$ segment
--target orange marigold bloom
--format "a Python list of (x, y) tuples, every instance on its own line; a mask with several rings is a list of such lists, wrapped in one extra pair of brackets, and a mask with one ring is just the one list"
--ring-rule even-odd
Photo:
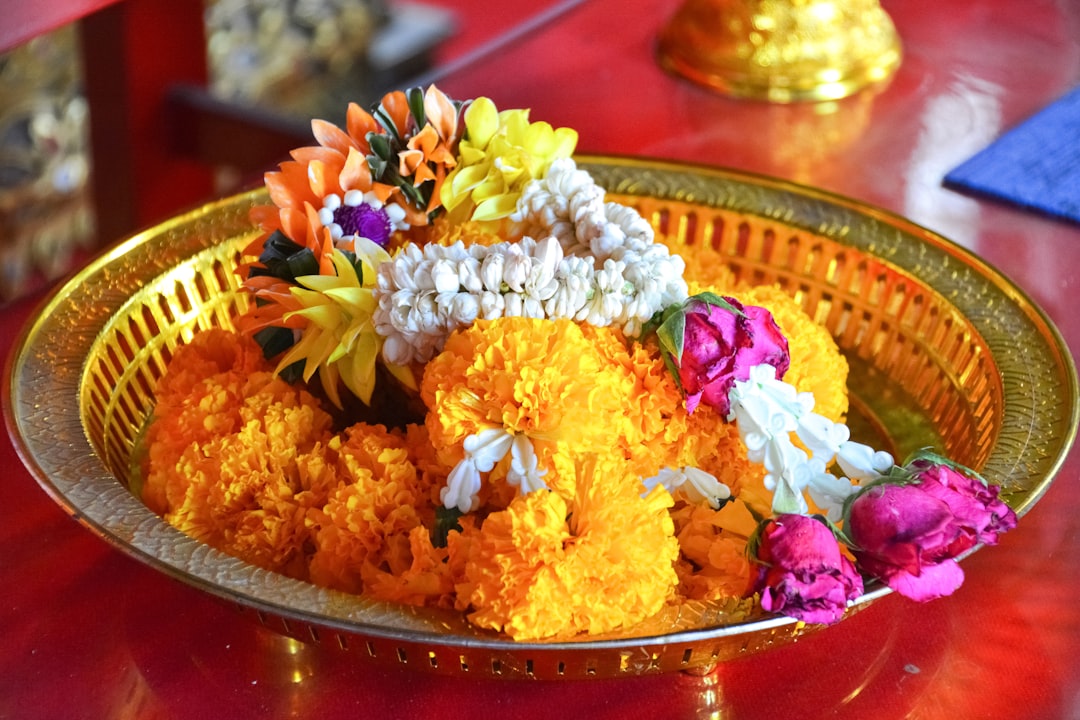
[[(145, 477), (150, 467), (172, 468), (189, 445), (207, 443), (219, 435), (235, 432), (241, 423), (240, 408), (251, 388), (268, 382), (271, 366), (264, 360), (261, 348), (250, 338), (220, 329), (211, 329), (197, 333), (189, 344), (179, 347), (155, 390), (156, 404), (145, 440), (147, 451)], [(168, 476), (145, 480), (141, 490), (143, 500), (155, 513), (164, 514), (168, 509)]]
[[(682, 597), (695, 600), (714, 600), (726, 597), (742, 597), (749, 586), (751, 575), (750, 561), (745, 552), (747, 538), (754, 528), (752, 518), (749, 526), (729, 520), (728, 516), (740, 511), (748, 517), (744, 507), (731, 502), (719, 511), (700, 504), (678, 503), (671, 513), (680, 547), (680, 558), (676, 568), (680, 581), (679, 592)], [(739, 532), (728, 530), (728, 525), (735, 525)]]
[(478, 322), (449, 336), (442, 353), (427, 364), (420, 393), (428, 408), (427, 429), (442, 461), (451, 468), (463, 457), (463, 443), (467, 438), (489, 429), (501, 429), (512, 435), (523, 435), (533, 444), (548, 486), (569, 497), (573, 494), (572, 478), (563, 478), (553, 463), (556, 456), (572, 459), (586, 454), (609, 451), (629, 430), (624, 412), (630, 389), (626, 375), (606, 361), (579, 326), (568, 320), (539, 320), (518, 317)]
[(309, 393), (297, 390), (266, 372), (251, 376), (240, 386), (230, 372), (207, 381), (212, 388), (219, 379), (229, 384), (202, 395), (190, 395), (190, 403), (173, 407), (181, 426), (197, 426), (200, 418), (209, 436), (202, 440), (185, 437), (186, 444), (173, 462), (169, 462), (169, 442), (162, 442), (161, 434), (151, 433), (149, 469), (144, 493), (165, 501), (164, 519), (188, 535), (259, 566), (296, 577), (307, 577), (304, 549), (309, 540), (304, 517), (311, 508), (323, 504), (331, 468), (325, 456), (331, 420)]
[(639, 481), (618, 459), (590, 457), (580, 463), (575, 498), (569, 502), (557, 493), (540, 491), (517, 497), (506, 510), (488, 515), (473, 542), (464, 581), (458, 588), (459, 596), (471, 605), (470, 621), (479, 626), (499, 630), (519, 640), (566, 637), (583, 632), (596, 634), (630, 626), (658, 612), (672, 598), (677, 579), (673, 566), (679, 552), (669, 511), (671, 496), (659, 485), (643, 498)]
[(427, 502), (429, 490), (409, 458), (408, 446), (402, 433), (388, 431), (384, 426), (359, 424), (347, 429), (344, 441), (340, 435), (331, 441), (330, 446), (338, 455), (337, 486), (330, 490), (324, 506), (312, 510), (308, 517), (314, 550), (310, 563), (311, 580), (317, 584), (356, 593), (364, 591), (363, 577), (366, 565), (393, 573), (404, 571), (413, 561), (409, 551), (409, 532), (423, 524), (421, 513), (430, 507)]

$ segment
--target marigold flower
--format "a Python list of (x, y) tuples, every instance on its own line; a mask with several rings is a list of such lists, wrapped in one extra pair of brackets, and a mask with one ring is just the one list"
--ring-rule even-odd
[(642, 498), (638, 481), (619, 459), (590, 457), (579, 463), (575, 497), (570, 502), (555, 492), (536, 492), (516, 498), (506, 510), (488, 515), (480, 529), (465, 569), (466, 581), (457, 588), (460, 597), (467, 598), (472, 608), (469, 620), (479, 626), (500, 630), (519, 640), (569, 636), (582, 632), (596, 634), (630, 626), (656, 613), (672, 598), (677, 579), (673, 566), (679, 551), (668, 510), (672, 497), (660, 486)]
[(538, 456), (540, 468), (548, 470), (547, 485), (570, 498), (573, 493), (573, 478), (560, 478), (552, 459), (559, 454), (571, 458), (607, 450), (627, 433), (627, 421), (622, 411), (629, 398), (628, 378), (600, 355), (579, 326), (568, 320), (536, 320), (518, 317), (478, 322), (449, 336), (443, 352), (426, 365), (420, 393), (429, 410), (427, 425), (433, 443), (447, 465), (454, 466), (464, 458), (464, 441), (492, 428), (529, 438)]
[(746, 555), (746, 539), (754, 527), (752, 521), (741, 536), (725, 529), (725, 517), (736, 504), (730, 503), (718, 511), (701, 504), (677, 503), (671, 512), (680, 548), (680, 557), (676, 567), (679, 578), (679, 591), (681, 596), (697, 600), (715, 600), (727, 597), (739, 597), (743, 595), (751, 580), (751, 564)]
[(317, 584), (356, 593), (364, 592), (364, 575), (375, 570), (396, 573), (404, 570), (417, 559), (408, 551), (412, 543), (408, 538), (411, 532), (422, 524), (427, 504), (428, 491), (423, 478), (409, 459), (408, 445), (403, 435), (380, 426), (360, 424), (350, 427), (343, 436), (334, 437), (329, 447), (337, 453), (337, 484), (328, 492), (325, 504), (312, 510), (307, 517), (314, 551), (310, 563), (311, 580)]
[[(331, 419), (308, 392), (295, 389), (266, 371), (242, 378), (232, 369), (208, 377), (198, 385), (204, 391), (168, 399), (161, 424), (155, 421), (148, 432), (149, 458), (143, 493), (150, 505), (175, 527), (197, 539), (260, 566), (296, 577), (307, 577), (305, 547), (309, 539), (304, 520), (307, 510), (322, 503), (331, 472), (325, 455)], [(199, 352), (178, 353), (172, 364), (185, 376), (184, 365), (191, 359), (199, 360)], [(182, 385), (171, 378), (164, 383), (167, 390)], [(201, 432), (185, 432), (201, 426)]]

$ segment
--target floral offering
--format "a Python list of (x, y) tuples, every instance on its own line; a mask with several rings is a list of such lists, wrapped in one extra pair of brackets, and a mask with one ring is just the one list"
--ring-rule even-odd
[(351, 104), (343, 128), (318, 120), (311, 125), (317, 145), (298, 149), (265, 179), (271, 203), (252, 212), (260, 232), (237, 269), (249, 307), (228, 327), (201, 331), (175, 354), (156, 391), (156, 406), (147, 431), (142, 497), (149, 507), (190, 536), (261, 567), (325, 587), (391, 602), (455, 609), (477, 626), (527, 641), (626, 631), (668, 606), (753, 596), (763, 609), (810, 623), (836, 623), (873, 577), (917, 601), (949, 594), (963, 581), (957, 557), (1016, 525), (1015, 515), (978, 474), (925, 450), (899, 467), (890, 455), (851, 440), (847, 425), (847, 365), (829, 334), (777, 288), (742, 286), (705, 267), (689, 267), (633, 208), (615, 203), (573, 159), (577, 133), (531, 120), (526, 109), (499, 110), (488, 97), (457, 102), (434, 87), (390, 93), (370, 112)]

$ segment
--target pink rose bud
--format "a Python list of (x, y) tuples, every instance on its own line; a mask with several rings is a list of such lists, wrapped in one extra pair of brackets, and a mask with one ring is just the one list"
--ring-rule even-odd
[(750, 592), (761, 592), (761, 606), (766, 610), (786, 615), (808, 623), (834, 623), (843, 616), (848, 602), (860, 596), (863, 591), (863, 580), (850, 560), (841, 553), (840, 546), (830, 529), (821, 521), (808, 516), (785, 514), (768, 521), (762, 529), (756, 557), (760, 564)]
[(852, 503), (845, 529), (856, 547), (855, 554), (862, 570), (879, 578), (900, 594), (920, 602), (951, 594), (962, 584), (964, 575), (955, 558), (979, 544), (996, 544), (998, 535), (1016, 526), (1016, 513), (997, 497), (998, 491), (945, 465), (919, 461), (908, 468), (915, 473), (912, 483), (879, 485), (862, 491)]
[(701, 401), (726, 416), (730, 409), (729, 393), (736, 380), (748, 380), (750, 367), (765, 363), (775, 366), (777, 379), (782, 379), (790, 364), (787, 340), (780, 330), (769, 311), (762, 307), (746, 306), (731, 298), (724, 299), (742, 312), (743, 316), (725, 308), (701, 302), (695, 304), (686, 313), (682, 355), (678, 365), (679, 377), (687, 396), (687, 410), (692, 413)]

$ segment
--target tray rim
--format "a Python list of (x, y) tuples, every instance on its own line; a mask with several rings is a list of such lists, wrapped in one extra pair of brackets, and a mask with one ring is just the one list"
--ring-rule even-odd
[[(651, 635), (599, 640), (586, 638), (545, 642), (518, 642), (502, 636), (487, 637), (454, 635), (344, 620), (226, 588), (177, 567), (110, 531), (83, 509), (72, 505), (69, 498), (55, 485), (20, 433), (20, 421), (14, 403), (17, 377), (34, 338), (66, 294), (154, 235), (247, 199), (255, 199), (266, 192), (262, 187), (207, 203), (119, 241), (98, 254), (68, 280), (56, 285), (39, 303), (21, 329), (6, 360), (2, 392), (5, 422), (17, 455), (49, 496), (80, 524), (115, 547), (168, 576), (229, 601), (346, 633), (413, 643), (431, 642), (448, 647), (475, 648), (522, 653), (676, 645), (777, 629), (798, 622), (788, 617), (770, 616), (748, 622)], [(1047, 474), (1014, 510), (1022, 516), (1044, 495), (1064, 463), (1075, 440), (1080, 419), (1076, 365), (1059, 331), (1044, 310), (1002, 272), (964, 247), (893, 212), (845, 196), (778, 178), (721, 167), (617, 155), (587, 155), (577, 158), (580, 165), (589, 170), (607, 167), (630, 167), (683, 175), (703, 176), (768, 188), (843, 209), (857, 216), (884, 223), (929, 242), (942, 251), (963, 261), (1024, 309), (1027, 316), (1040, 327), (1060, 363), (1067, 387), (1062, 389), (1069, 400), (1070, 431), (1061, 440), (1059, 453)], [(879, 584), (858, 599), (855, 605), (862, 605), (891, 592)], [(807, 231), (827, 235), (822, 229), (795, 225)], [(608, 187), (609, 192), (627, 194), (617, 188)], [(789, 224), (789, 218), (772, 218)], [(329, 596), (342, 593), (323, 590)]]

